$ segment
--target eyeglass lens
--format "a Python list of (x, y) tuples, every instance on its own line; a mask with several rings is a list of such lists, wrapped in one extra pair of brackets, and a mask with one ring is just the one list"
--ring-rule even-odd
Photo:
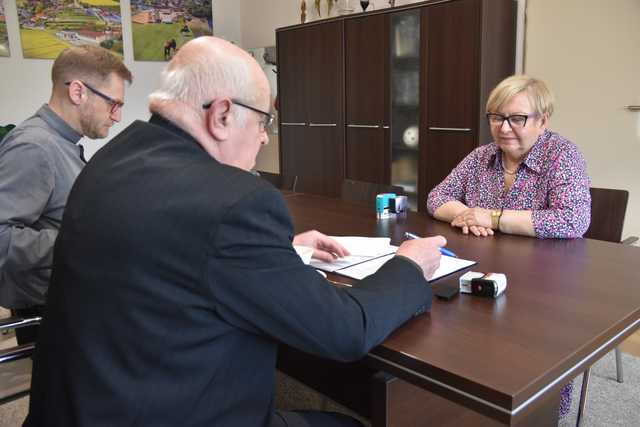
[(505, 120), (507, 121), (511, 128), (523, 128), (526, 124), (527, 120), (531, 115), (522, 115), (518, 114), (509, 116), (505, 116), (500, 114), (494, 113), (487, 113), (487, 118), (490, 124), (493, 125), (502, 126)]

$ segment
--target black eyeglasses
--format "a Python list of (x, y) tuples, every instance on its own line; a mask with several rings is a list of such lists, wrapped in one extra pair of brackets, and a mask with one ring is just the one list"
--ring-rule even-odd
[(520, 129), (525, 127), (527, 122), (527, 118), (535, 118), (539, 114), (535, 113), (527, 115), (521, 114), (516, 114), (508, 116), (496, 113), (486, 113), (487, 119), (490, 125), (501, 127), (506, 120), (512, 129)]
[[(89, 85), (83, 81), (79, 81), (83, 85), (93, 93), (98, 96), (105, 100), (111, 107), (110, 114), (114, 114), (120, 109), (124, 106), (124, 102), (115, 99), (101, 92)], [(64, 82), (65, 85), (69, 86), (73, 82)]]
[[(273, 114), (264, 111), (251, 106), (245, 104), (235, 99), (231, 99), (231, 102), (236, 105), (243, 107), (260, 114), (265, 116), (265, 119), (259, 122), (260, 127), (260, 131), (265, 131), (266, 129), (270, 129), (273, 124), (275, 117)], [(213, 101), (211, 101), (202, 105), (203, 109), (207, 109), (211, 107)]]

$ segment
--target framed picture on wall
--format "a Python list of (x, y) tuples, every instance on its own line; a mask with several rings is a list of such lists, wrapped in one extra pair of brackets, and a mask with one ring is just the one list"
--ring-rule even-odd
[(213, 34), (212, 4), (211, 0), (174, 0), (170, 2), (163, 0), (131, 0), (131, 11), (134, 59), (138, 61), (168, 61), (182, 45), (197, 37)]
[(91, 45), (100, 46), (110, 50), (122, 57), (123, 53), (120, 4), (119, 0), (16, 0), (23, 54), (24, 58), (49, 59), (55, 59), (61, 51), (68, 47), (76, 45)]
[(10, 56), (10, 53), (8, 35), (6, 26), (5, 11), (5, 0), (0, 0), (0, 57), (6, 57)]

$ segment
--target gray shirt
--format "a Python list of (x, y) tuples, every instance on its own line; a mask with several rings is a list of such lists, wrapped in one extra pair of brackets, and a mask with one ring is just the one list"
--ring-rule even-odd
[(51, 273), (53, 246), (58, 233), (67, 199), (72, 185), (85, 163), (82, 157), (82, 147), (76, 143), (83, 137), (72, 128), (45, 104), (32, 116), (10, 132), (0, 143), (0, 305), (9, 308), (21, 308), (43, 304)]

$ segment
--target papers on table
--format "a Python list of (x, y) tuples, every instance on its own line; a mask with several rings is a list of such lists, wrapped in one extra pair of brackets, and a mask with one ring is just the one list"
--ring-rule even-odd
[[(377, 271), (385, 263), (393, 257), (399, 247), (391, 245), (389, 238), (345, 237), (341, 237), (331, 236), (344, 246), (353, 255), (336, 260), (331, 263), (327, 263), (313, 259), (310, 264), (315, 268), (339, 274), (359, 280), (361, 280)], [(439, 267), (429, 281), (431, 282), (455, 272), (475, 264), (477, 262), (448, 256), (442, 256)]]
[(441, 258), (440, 265), (434, 274), (428, 281), (431, 282), (455, 272), (461, 270), (470, 266), (476, 264), (476, 261), (467, 260), (443, 255)]
[(334, 272), (353, 265), (369, 261), (384, 255), (393, 254), (397, 251), (398, 247), (390, 244), (390, 238), (374, 238), (346, 236), (331, 236), (349, 251), (352, 255), (341, 258), (329, 263), (314, 259), (311, 260), (310, 265), (318, 269), (330, 272)]
[(342, 275), (356, 279), (361, 280), (370, 275), (376, 272), (384, 264), (396, 254), (391, 254), (380, 257), (358, 264), (336, 271), (335, 272)]
[[(394, 256), (394, 254), (389, 255), (373, 259), (368, 261), (335, 271), (336, 273), (360, 280), (376, 272), (386, 262)], [(440, 266), (429, 280), (430, 283), (440, 278), (475, 264), (477, 262), (443, 255), (441, 258)]]

